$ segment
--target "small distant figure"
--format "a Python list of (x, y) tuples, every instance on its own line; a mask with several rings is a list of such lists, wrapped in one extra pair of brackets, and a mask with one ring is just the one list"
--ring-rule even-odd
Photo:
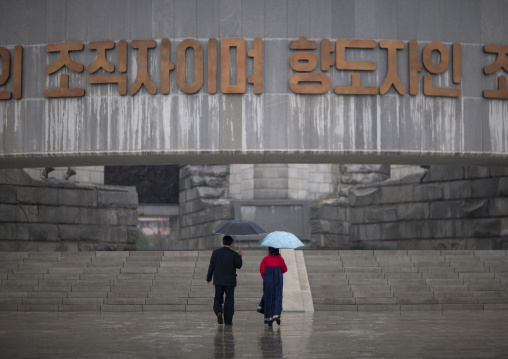
[(47, 179), (50, 172), (54, 171), (54, 168), (52, 167), (45, 167), (41, 174), (41, 178)]
[(75, 175), (76, 175), (76, 171), (73, 168), (69, 167), (68, 166), (67, 171), (63, 176), (63, 177), (65, 180), (69, 180), (69, 178)]
[(283, 258), (280, 253), (278, 248), (268, 247), (269, 255), (264, 257), (260, 265), (260, 272), (263, 279), (263, 296), (257, 310), (260, 313), (264, 314), (264, 323), (271, 326), (275, 320), (278, 325), (280, 325), (281, 321), (283, 290), (283, 274), (287, 272), (287, 267)]
[(213, 309), (217, 317), (218, 324), (232, 325), (232, 321), (234, 313), (234, 293), (237, 282), (236, 277), (236, 270), (242, 267), (242, 251), (235, 252), (231, 247), (233, 242), (232, 236), (223, 236), (223, 247), (214, 250), (211, 257), (206, 279), (206, 283), (209, 284), (213, 276), (213, 283), (215, 286), (215, 293)]

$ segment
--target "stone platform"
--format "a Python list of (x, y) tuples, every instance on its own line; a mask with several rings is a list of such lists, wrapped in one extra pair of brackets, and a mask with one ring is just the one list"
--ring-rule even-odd
[(195, 312), (79, 313), (46, 313), (6, 312), (0, 313), (0, 358), (11, 359), (31, 358), (48, 359), (99, 359), (240, 358), (261, 358), (350, 359), (365, 358), (388, 359), (467, 359), (487, 358), (505, 359), (508, 352), (508, 342), (506, 338), (508, 311), (378, 312), (331, 312), (283, 313), (281, 325), (270, 328), (263, 324), (262, 316), (255, 312), (236, 312), (232, 327), (217, 324), (212, 312)]

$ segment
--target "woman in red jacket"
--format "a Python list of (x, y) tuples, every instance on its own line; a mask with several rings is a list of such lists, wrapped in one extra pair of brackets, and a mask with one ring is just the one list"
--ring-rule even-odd
[(263, 258), (260, 267), (260, 272), (263, 279), (263, 295), (257, 311), (264, 314), (264, 322), (270, 326), (271, 326), (275, 320), (280, 326), (280, 318), (282, 310), (283, 275), (283, 273), (287, 272), (287, 267), (284, 260), (280, 254), (278, 248), (269, 247), (269, 255)]

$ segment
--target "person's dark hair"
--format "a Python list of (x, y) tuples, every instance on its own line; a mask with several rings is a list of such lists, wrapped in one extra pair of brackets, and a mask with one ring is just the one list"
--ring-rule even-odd
[(280, 253), (278, 248), (269, 247), (268, 250), (270, 255), (280, 255)]
[(222, 240), (224, 246), (225, 245), (231, 245), (233, 242), (233, 238), (231, 236), (227, 235), (225, 236), (224, 236)]

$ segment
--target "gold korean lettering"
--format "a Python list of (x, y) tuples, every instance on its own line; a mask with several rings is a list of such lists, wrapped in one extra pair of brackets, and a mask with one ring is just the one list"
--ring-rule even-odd
[[(376, 69), (376, 62), (360, 62), (346, 61), (345, 53), (347, 48), (372, 49), (376, 47), (376, 42), (373, 40), (360, 40), (340, 39), (336, 41), (336, 68), (340, 70), (351, 70), (372, 71)], [(341, 94), (352, 95), (356, 94), (361, 95), (376, 95), (378, 92), (378, 88), (370, 86), (362, 86), (361, 83), (360, 73), (356, 72), (351, 74), (352, 82), (352, 86), (336, 86), (334, 90), (336, 94)]]
[(208, 78), (207, 76), (208, 82), (208, 92), (211, 94), (215, 94), (217, 91), (217, 49), (218, 45), (217, 44), (217, 40), (212, 38), (208, 40)]
[[(200, 43), (194, 39), (185, 39), (177, 46), (177, 82), (179, 89), (188, 94), (196, 93), (202, 87), (204, 78), (203, 77), (203, 49)], [(186, 53), (188, 48), (192, 48), (194, 55), (194, 81), (192, 84), (188, 84), (186, 80)]]
[(397, 50), (404, 49), (405, 45), (402, 41), (395, 41), (383, 40), (379, 42), (379, 48), (387, 49), (388, 65), (387, 74), (385, 79), (381, 85), (378, 92), (382, 95), (384, 94), (393, 86), (400, 95), (405, 95), (406, 89), (404, 85), (401, 81), (397, 72)]
[[(508, 53), (508, 46), (488, 44), (483, 46), (484, 52), (489, 53), (497, 54), (495, 62), (489, 65), (485, 66), (483, 70), (486, 75), (492, 74), (502, 69), (506, 72), (508, 72), (508, 61), (507, 57)], [(484, 90), (482, 95), (486, 98), (501, 99), (508, 99), (507, 79), (506, 76), (498, 76), (498, 90)]]
[(252, 58), (254, 62), (254, 66), (253, 75), (248, 75), (248, 82), (254, 85), (253, 90), (254, 94), (261, 94), (263, 90), (263, 53), (262, 38), (255, 38), (254, 41), (253, 48), (248, 50), (248, 56)]
[[(71, 59), (69, 52), (74, 51), (82, 51), (84, 46), (83, 43), (75, 42), (69, 43), (50, 44), (46, 45), (46, 52), (59, 52), (59, 56), (56, 62), (47, 66), (46, 67), (46, 74), (52, 74), (60, 70), (61, 68), (66, 67), (72, 71), (81, 73), (84, 69), (83, 65), (78, 63)], [(84, 96), (85, 90), (82, 88), (69, 88), (69, 74), (60, 74), (60, 89), (48, 89), (44, 90), (44, 96), (48, 98), (61, 97), (79, 97)]]
[(133, 95), (137, 93), (141, 88), (143, 84), (150, 94), (156, 94), (157, 89), (155, 84), (148, 73), (148, 49), (156, 48), (156, 44), (155, 40), (132, 40), (131, 43), (131, 47), (138, 50), (138, 63), (137, 76), (134, 82), (130, 88), (130, 94)]
[[(245, 93), (246, 85), (246, 81), (245, 77), (246, 73), (245, 62), (246, 58), (245, 53), (245, 40), (242, 38), (226, 38), (221, 40), (221, 89), (222, 93)], [(231, 84), (230, 73), (230, 51), (232, 47), (236, 47), (236, 84)]]
[[(17, 45), (14, 49), (13, 80), (13, 92), (7, 91), (0, 91), (0, 100), (7, 100), (12, 97), (15, 99), (20, 99), (22, 94), (22, 74), (23, 54), (23, 50), (22, 46)], [(0, 57), (2, 60), (2, 66), (0, 78), (0, 86), (4, 85), (8, 80), (10, 76), (10, 62), (11, 57), (9, 52), (6, 48), (0, 47)]]
[(418, 57), (418, 45), (416, 40), (410, 40), (409, 43), (409, 93), (414, 96), (418, 94), (419, 88), (418, 73), (422, 71), (423, 65), (419, 62)]
[(325, 39), (321, 40), (321, 70), (323, 71), (327, 71), (332, 67), (335, 65), (335, 61), (334, 57), (330, 55), (334, 52), (335, 48), (335, 47), (328, 39)]
[(290, 49), (299, 51), (291, 55), (290, 60), (290, 67), (295, 71), (300, 71), (289, 78), (289, 87), (294, 93), (309, 94), (324, 94), (329, 90), (331, 83), (330, 78), (325, 74), (311, 72), (317, 67), (318, 61), (316, 55), (309, 51), (302, 51), (305, 50), (313, 50), (317, 48), (317, 43), (314, 41), (310, 41), (305, 37), (300, 37), (299, 40), (290, 42)]
[(170, 94), (170, 73), (175, 67), (174, 63), (170, 61), (170, 40), (164, 37), (161, 41), (161, 68), (160, 72), (161, 92), (163, 94)]
[[(431, 42), (424, 47), (422, 55), (423, 63), (425, 67), (430, 73), (437, 74), (445, 72), (449, 64), (449, 54), (448, 50), (442, 42)], [(439, 88), (433, 86), (432, 76), (428, 74), (424, 76), (424, 94), (428, 96), (460, 97), (461, 93), (461, 89)], [(440, 61), (437, 65), (433, 63), (431, 58), (433, 50), (439, 52), (440, 56)], [(454, 74), (453, 79), (454, 81), (461, 78), (457, 74), (455, 69), (453, 69)], [(460, 66), (460, 61), (452, 61), (453, 66)], [(460, 56), (455, 49), (455, 55)]]
[[(106, 50), (110, 50), (115, 47), (115, 43), (112, 41), (101, 41), (97, 42), (90, 42), (87, 47), (92, 50), (96, 50), (97, 55), (94, 63), (88, 66), (88, 73), (94, 73), (101, 69), (110, 73), (115, 71), (115, 65), (109, 62), (106, 57)], [(118, 93), (123, 96), (127, 93), (127, 75), (93, 75), (88, 77), (88, 83), (93, 84), (99, 84), (112, 83), (118, 85)], [(119, 52), (119, 62), (124, 62), (122, 51)], [(126, 43), (123, 39), (121, 42), (121, 47), (126, 47)]]

